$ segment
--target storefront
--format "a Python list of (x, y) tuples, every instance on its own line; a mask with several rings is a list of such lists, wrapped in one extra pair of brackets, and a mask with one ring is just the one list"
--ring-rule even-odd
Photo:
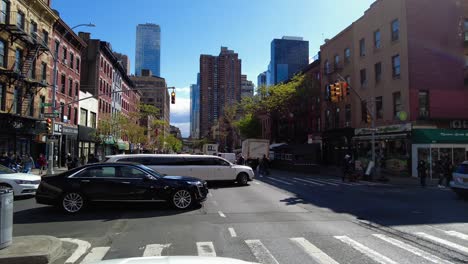
[(61, 166), (66, 166), (66, 156), (69, 152), (70, 153), (72, 157), (80, 157), (79, 152), (77, 148), (78, 144), (78, 128), (73, 126), (64, 124), (59, 124), (63, 127), (61, 128), (60, 149), (60, 162)]
[(92, 128), (78, 125), (78, 156), (80, 159), (81, 163), (87, 163), (88, 158), (90, 154), (96, 154), (96, 144), (95, 140), (96, 130)]
[(418, 161), (423, 160), (428, 164), (430, 178), (433, 178), (434, 166), (438, 159), (447, 160), (447, 159), (455, 165), (467, 159), (468, 157), (468, 130), (433, 129), (413, 129), (412, 134), (412, 177), (418, 177), (417, 168)]
[[(377, 166), (385, 173), (394, 174), (405, 176), (409, 176), (410, 149), (411, 143), (410, 139), (411, 125), (410, 123), (407, 124), (401, 124), (386, 126), (381, 126), (376, 128), (375, 139), (375, 149)], [(372, 159), (372, 139), (371, 130), (367, 128), (355, 129), (355, 136), (353, 139), (353, 146), (355, 158), (356, 160), (360, 160), (362, 164), (366, 164)]]
[(352, 152), (352, 139), (354, 135), (354, 128), (343, 128), (341, 129), (336, 129), (325, 131), (322, 135), (322, 142), (323, 140), (322, 149), (322, 163), (326, 165), (341, 166), (345, 154)]

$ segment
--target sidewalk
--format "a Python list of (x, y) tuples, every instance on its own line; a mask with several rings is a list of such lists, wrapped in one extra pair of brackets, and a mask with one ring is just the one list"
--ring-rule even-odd
[[(343, 173), (341, 168), (335, 167), (320, 167), (320, 173), (308, 173), (292, 172), (284, 170), (274, 170), (282, 173), (286, 173), (292, 175), (302, 175), (311, 177), (316, 176), (326, 176), (333, 177), (341, 179)], [(380, 174), (389, 180), (386, 183), (397, 186), (404, 187), (420, 187), (420, 182), (419, 178), (409, 177), (400, 177), (383, 173)], [(438, 179), (432, 179), (427, 178), (426, 182), (427, 186), (437, 186), (438, 183)], [(372, 181), (379, 182), (375, 176)]]

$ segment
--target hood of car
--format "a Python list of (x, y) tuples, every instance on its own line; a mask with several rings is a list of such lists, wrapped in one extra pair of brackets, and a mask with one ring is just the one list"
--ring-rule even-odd
[(123, 259), (105, 260), (95, 264), (256, 264), (252, 262), (247, 262), (240, 260), (230, 258), (212, 257), (186, 256), (163, 256), (159, 257), (150, 257), (128, 258)]
[(232, 165), (232, 168), (239, 169), (247, 170), (251, 170), (252, 168), (248, 166), (242, 165)]
[(198, 178), (186, 176), (164, 176), (163, 179), (175, 181), (203, 181), (199, 179)]
[(38, 181), (42, 180), (41, 179), (41, 177), (33, 174), (21, 173), (12, 173), (10, 174), (0, 174), (0, 179), (17, 180)]

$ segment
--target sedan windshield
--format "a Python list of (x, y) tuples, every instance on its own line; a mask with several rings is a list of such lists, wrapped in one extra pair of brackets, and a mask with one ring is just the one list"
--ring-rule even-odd
[(15, 173), (14, 171), (2, 165), (0, 165), (0, 174), (8, 174)]

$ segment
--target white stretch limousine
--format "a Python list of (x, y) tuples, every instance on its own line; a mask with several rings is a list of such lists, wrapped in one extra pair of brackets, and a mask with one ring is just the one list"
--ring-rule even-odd
[(105, 162), (119, 162), (119, 161), (140, 163), (149, 167), (160, 173), (168, 175), (186, 176), (195, 177), (207, 181), (235, 181), (241, 185), (245, 185), (254, 178), (254, 172), (249, 166), (235, 165), (224, 159), (219, 157), (208, 155), (192, 155), (180, 154), (176, 155), (166, 154), (129, 154), (127, 155), (115, 155), (107, 156)]

